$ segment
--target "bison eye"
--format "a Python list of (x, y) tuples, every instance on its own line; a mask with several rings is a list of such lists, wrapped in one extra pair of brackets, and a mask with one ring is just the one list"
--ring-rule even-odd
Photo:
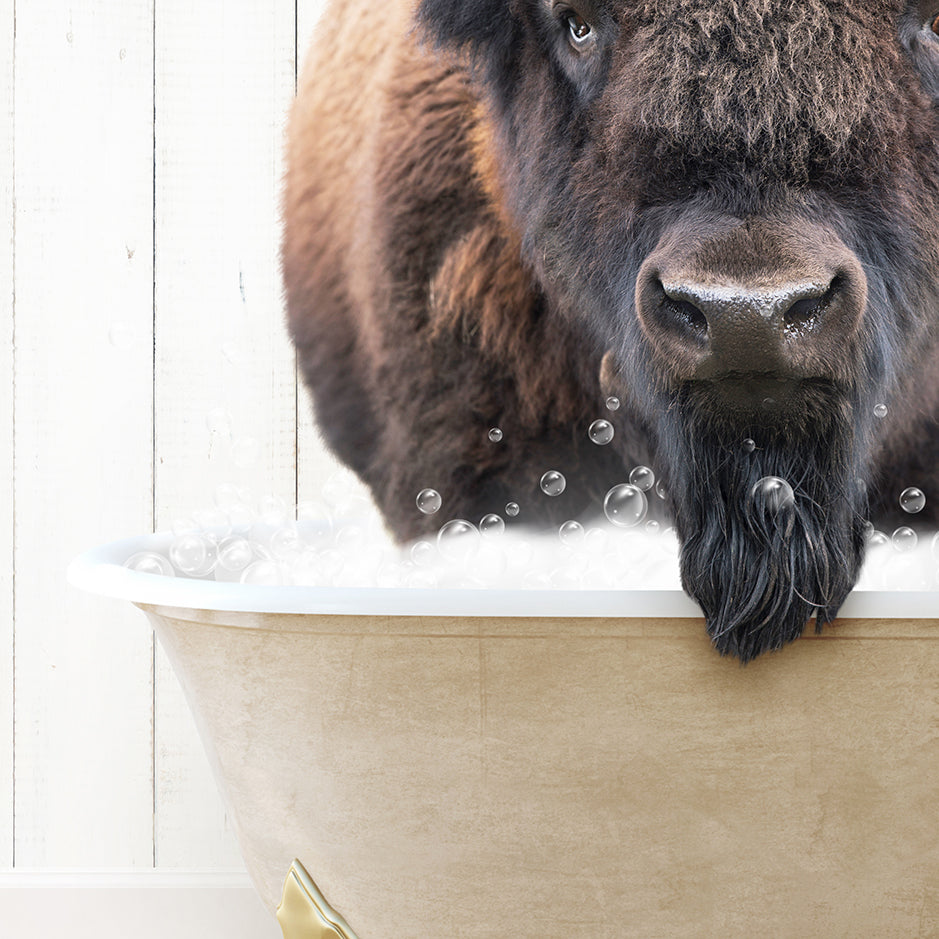
[(593, 29), (580, 14), (570, 11), (565, 14), (566, 23), (573, 43), (578, 47), (584, 47), (592, 38)]

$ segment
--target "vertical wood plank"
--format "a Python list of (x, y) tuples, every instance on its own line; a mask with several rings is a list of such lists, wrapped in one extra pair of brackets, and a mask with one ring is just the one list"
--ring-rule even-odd
[[(214, 1), (161, 0), (156, 9), (156, 384), (157, 526), (168, 529), (175, 519), (212, 504), (213, 492), (222, 482), (249, 486), (257, 496), (273, 493), (292, 503), (295, 490), (295, 375), (293, 355), (284, 329), (278, 258), (278, 221), (283, 123), (294, 84), (294, 0), (282, 0), (254, 7)], [(156, 712), (156, 841), (158, 866), (224, 868), (241, 864), (207, 765), (177, 682), (162, 652), (158, 650)]]
[(14, 156), (13, 133), (13, 106), (14, 10), (13, 0), (0, 0), (0, 142), (0, 225), (0, 553), (0, 692), (0, 869), (13, 867), (13, 525), (13, 330), (14, 323), (13, 182)]
[(15, 425), (15, 822), (15, 862), (22, 867), (149, 867), (152, 862), (151, 636), (137, 612), (127, 605), (89, 597), (65, 585), (65, 566), (76, 553), (96, 543), (147, 529), (151, 522), (152, 426), (152, 9), (149, 3), (100, 0), (83, 4), (51, 1), (16, 5), (15, 66), (15, 256), (16, 260)]

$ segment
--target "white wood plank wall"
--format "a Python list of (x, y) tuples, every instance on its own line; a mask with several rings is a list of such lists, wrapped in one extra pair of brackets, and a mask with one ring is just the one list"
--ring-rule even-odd
[(142, 614), (126, 604), (89, 597), (65, 585), (67, 561), (87, 546), (172, 525), (175, 520), (210, 505), (217, 486), (231, 482), (292, 501), (320, 485), (337, 466), (319, 444), (285, 331), (278, 260), (283, 125), (295, 85), (297, 48), (303, 55), (323, 0), (271, 0), (265, 4), (172, 0), (0, 0), (0, 886), (19, 871), (242, 871), (242, 865), (180, 689)]

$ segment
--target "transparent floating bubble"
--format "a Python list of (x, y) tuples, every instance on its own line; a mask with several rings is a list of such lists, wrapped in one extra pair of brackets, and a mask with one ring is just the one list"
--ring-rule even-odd
[(520, 509), (519, 505), (514, 502), (508, 502), (505, 507), (505, 514), (511, 517), (515, 517), (519, 515)]
[(904, 489), (899, 498), (899, 503), (902, 509), (908, 513), (913, 514), (920, 512), (924, 507), (926, 503), (926, 498), (923, 492), (919, 489), (915, 487), (909, 487)]
[(603, 419), (599, 419), (592, 422), (588, 429), (588, 436), (591, 441), (598, 445), (605, 445), (612, 441), (615, 432), (613, 425), (608, 421)]
[(230, 572), (240, 571), (247, 567), (254, 559), (254, 551), (248, 540), (240, 536), (235, 536), (224, 540), (218, 546), (217, 552), (218, 566)]
[(789, 483), (780, 477), (772, 476), (766, 476), (757, 481), (752, 488), (750, 495), (751, 501), (757, 509), (775, 514), (786, 512), (794, 507), (794, 493)]
[(324, 503), (316, 500), (305, 500), (296, 506), (297, 521), (304, 541), (313, 546), (322, 546), (333, 532), (333, 524), (331, 515)]
[(232, 425), (232, 415), (225, 409), (220, 407), (210, 410), (206, 416), (205, 422), (207, 428), (211, 434), (228, 437), (231, 433)]
[(480, 533), (485, 536), (494, 536), (501, 535), (505, 530), (505, 522), (500, 516), (494, 513), (489, 513), (480, 520), (479, 527)]
[(413, 544), (410, 549), (410, 557), (413, 563), (419, 567), (427, 567), (432, 565), (437, 554), (435, 547), (430, 542), (421, 540)]
[(304, 545), (296, 528), (292, 525), (288, 525), (278, 528), (270, 537), (270, 549), (275, 558), (282, 561), (292, 561), (303, 549)]
[(655, 485), (655, 475), (652, 469), (646, 466), (641, 465), (632, 469), (629, 475), (629, 482), (644, 492), (649, 490)]
[(237, 503), (228, 507), (227, 511), (227, 515), (233, 531), (237, 531), (243, 533), (248, 531), (257, 520), (257, 514), (250, 504), (244, 503)]
[(904, 553), (912, 551), (916, 548), (918, 541), (918, 537), (915, 531), (911, 527), (903, 526), (896, 529), (891, 536), (891, 543), (896, 550)]
[(283, 497), (272, 495), (266, 495), (259, 501), (258, 510), (258, 519), (263, 525), (272, 526), (283, 526), (291, 516), (291, 508)]
[(660, 523), (656, 520), (653, 519), (646, 522), (644, 527), (646, 532), (652, 535), (657, 535), (660, 530)]
[(423, 513), (428, 515), (436, 513), (442, 507), (442, 498), (438, 492), (431, 488), (425, 488), (419, 492), (415, 500), (418, 509)]
[(558, 531), (559, 538), (562, 543), (570, 547), (575, 547), (584, 543), (586, 533), (581, 523), (575, 520), (568, 520), (561, 524)]
[(321, 567), (317, 553), (313, 549), (307, 548), (294, 557), (290, 564), (290, 576), (292, 584), (304, 586), (316, 586), (320, 584)]
[(448, 560), (462, 562), (469, 560), (478, 550), (480, 538), (479, 532), (472, 523), (464, 519), (452, 519), (444, 524), (439, 531), (437, 537), (437, 547), (441, 556)]
[(263, 559), (255, 561), (243, 570), (239, 581), (244, 584), (272, 586), (282, 586), (286, 584), (287, 578), (281, 564), (275, 561)]
[(438, 585), (438, 577), (433, 571), (423, 568), (416, 568), (405, 575), (404, 582), (405, 586), (412, 589), (435, 589)]
[(605, 402), (607, 409), (613, 411), (618, 410), (621, 404), (620, 399), (614, 396), (607, 397)]
[(599, 554), (607, 550), (609, 543), (609, 534), (604, 528), (590, 528), (585, 535), (585, 545), (592, 553)]
[(259, 441), (252, 437), (242, 437), (233, 441), (232, 448), (232, 459), (236, 466), (245, 469), (255, 466), (259, 461), (261, 449)]
[(366, 530), (361, 525), (355, 524), (348, 524), (342, 526), (336, 535), (336, 547), (343, 551), (347, 556), (351, 557), (357, 552), (365, 549), (368, 541)]
[(745, 438), (741, 445), (741, 449), (748, 454), (754, 452), (756, 445), (754, 440), (750, 438)]
[(325, 584), (334, 584), (338, 582), (346, 566), (346, 557), (342, 552), (334, 548), (327, 548), (317, 554), (317, 562), (319, 566), (319, 582)]
[(540, 480), (540, 489), (547, 495), (553, 497), (559, 496), (566, 489), (566, 480), (562, 473), (555, 470), (549, 470), (543, 474)]
[(229, 514), (216, 507), (211, 507), (198, 510), (193, 513), (193, 519), (203, 534), (216, 544), (231, 533), (232, 526)]
[(605, 496), (603, 507), (606, 516), (610, 522), (619, 527), (630, 528), (639, 524), (646, 515), (648, 504), (644, 491), (634, 484), (624, 483), (612, 487)]
[(492, 442), (496, 443), (500, 442), (503, 438), (503, 433), (501, 429), (497, 427), (492, 427), (488, 432), (488, 439)]
[(876, 417), (880, 419), (884, 418), (887, 415), (888, 411), (886, 404), (881, 403), (874, 405), (873, 412)]
[(192, 576), (204, 576), (212, 571), (216, 562), (216, 550), (214, 545), (200, 533), (194, 532), (189, 532), (178, 535), (172, 542), (169, 549), (169, 558), (175, 568), (182, 573)]
[(663, 500), (666, 500), (667, 494), (664, 485), (662, 481), (658, 481), (655, 485), (654, 490), (657, 497)]
[(891, 542), (889, 538), (884, 532), (872, 528), (866, 535), (866, 541), (868, 545), (873, 548), (885, 545)]
[(138, 572), (171, 577), (175, 575), (172, 563), (165, 557), (157, 552), (149, 551), (141, 551), (130, 556), (124, 563), (125, 567)]

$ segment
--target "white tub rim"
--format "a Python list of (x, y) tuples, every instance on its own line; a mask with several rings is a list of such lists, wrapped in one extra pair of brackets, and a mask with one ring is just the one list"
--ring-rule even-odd
[[(174, 535), (164, 532), (119, 539), (87, 550), (72, 561), (66, 573), (70, 584), (93, 594), (154, 606), (254, 613), (407, 616), (443, 616), (554, 617), (675, 618), (702, 617), (701, 608), (680, 589), (493, 589), (277, 586), (253, 585), (140, 573), (122, 566), (124, 561), (139, 550), (165, 551)], [(855, 588), (839, 611), (839, 619), (934, 619), (939, 617), (939, 590), (882, 590)]]

